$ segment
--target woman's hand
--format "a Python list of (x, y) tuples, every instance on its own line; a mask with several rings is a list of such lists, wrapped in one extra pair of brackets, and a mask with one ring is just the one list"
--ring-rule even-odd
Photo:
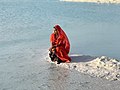
[(55, 44), (54, 47), (53, 45), (50, 49), (49, 47), (49, 51), (51, 51), (57, 47)]
[(49, 47), (49, 51), (53, 51), (51, 50), (54, 49), (59, 46), (61, 45), (59, 44), (57, 45), (53, 45), (50, 49)]
[(52, 45), (52, 48), (56, 48), (57, 46), (58, 45), (54, 45), (53, 47)]
[(52, 46), (52, 48), (55, 48), (60, 46), (60, 44)]

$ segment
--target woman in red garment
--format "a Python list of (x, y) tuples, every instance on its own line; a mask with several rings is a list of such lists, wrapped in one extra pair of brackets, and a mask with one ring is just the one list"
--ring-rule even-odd
[(53, 32), (50, 37), (51, 47), (49, 50), (50, 50), (50, 54), (49, 55), (52, 61), (57, 61), (59, 65), (61, 62), (67, 62), (68, 64), (71, 60), (72, 59), (68, 56), (70, 49), (70, 44), (67, 36), (64, 31), (63, 31), (59, 25), (55, 25), (53, 29), (54, 29)]

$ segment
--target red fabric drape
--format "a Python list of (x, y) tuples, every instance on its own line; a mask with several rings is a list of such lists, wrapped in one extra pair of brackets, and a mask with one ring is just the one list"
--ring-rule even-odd
[[(55, 25), (55, 27), (54, 28), (57, 29), (58, 32), (58, 38), (56, 38), (54, 33), (51, 34), (51, 36), (50, 36), (50, 42), (55, 45), (59, 45), (58, 47), (56, 47), (56, 55), (57, 55), (57, 57), (59, 57), (63, 61), (65, 62), (68, 61), (68, 60), (71, 61), (71, 58), (68, 55), (70, 50), (70, 43), (69, 43), (69, 40), (66, 34), (65, 33), (59, 25)], [(60, 44), (60, 45), (59, 44)]]

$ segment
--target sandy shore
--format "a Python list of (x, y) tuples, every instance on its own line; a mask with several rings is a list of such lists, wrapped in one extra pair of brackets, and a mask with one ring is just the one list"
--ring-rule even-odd
[(109, 58), (105, 56), (97, 57), (88, 56), (82, 55), (72, 55), (71, 58), (72, 58), (72, 62), (70, 63), (66, 63), (56, 64), (57, 66), (64, 67), (64, 68), (77, 70), (79, 72), (90, 75), (90, 76), (104, 78), (106, 79), (115, 81), (118, 80), (120, 81), (120, 62), (118, 60)]
[(120, 3), (120, 0), (61, 0), (59, 1), (63, 1), (76, 2), (89, 2), (102, 3)]

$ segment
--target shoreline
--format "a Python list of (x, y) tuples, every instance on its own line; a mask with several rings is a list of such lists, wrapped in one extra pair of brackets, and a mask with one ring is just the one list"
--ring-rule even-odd
[(120, 81), (120, 61), (119, 61), (116, 59), (111, 58), (104, 56), (99, 57), (95, 57), (83, 55), (74, 55), (69, 57), (73, 58), (72, 59), (71, 63), (66, 63), (56, 64), (55, 62), (56, 66), (65, 68), (78, 71), (79, 72), (84, 74), (89, 75), (93, 77), (97, 77), (106, 79), (112, 81), (116, 81), (116, 80)]
[(70, 2), (82, 2), (95, 3), (109, 3), (120, 4), (120, 1), (118, 0), (61, 0), (59, 1)]

